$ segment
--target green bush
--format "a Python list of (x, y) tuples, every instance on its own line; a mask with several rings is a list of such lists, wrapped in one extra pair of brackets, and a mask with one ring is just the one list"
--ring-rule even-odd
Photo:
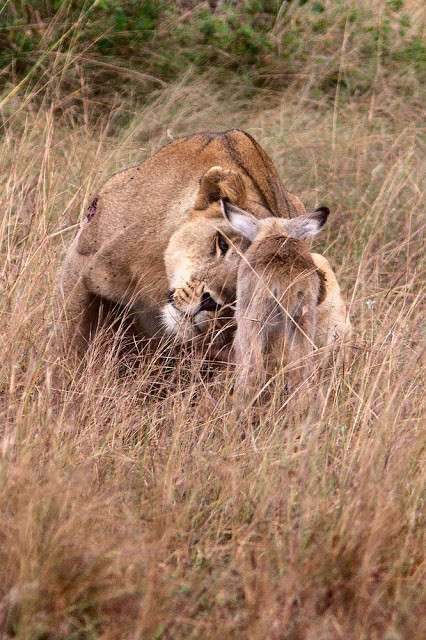
[[(24, 80), (33, 87), (51, 83), (53, 77), (69, 91), (80, 91), (83, 82), (86, 93), (95, 99), (94, 114), (102, 109), (102, 104), (110, 104), (115, 95), (145, 97), (164, 84), (191, 69), (196, 73), (213, 75), (219, 83), (243, 82), (248, 93), (265, 84), (278, 90), (299, 76), (314, 74), (317, 87), (323, 95), (334, 93), (337, 83), (351, 95), (362, 95), (372, 88), (379, 55), (384, 74), (394, 75), (394, 65), (419, 68), (425, 56), (424, 45), (418, 29), (414, 28), (401, 0), (388, 0), (381, 15), (377, 14), (367, 5), (363, 7), (348, 0), (336, 3), (300, 0), (284, 4), (271, 0), (242, 0), (219, 3), (213, 2), (149, 0), (29, 0), (24, 3), (11, 0), (0, 14), (0, 76), (6, 84)], [(347, 45), (343, 56), (342, 43), (345, 37)]]

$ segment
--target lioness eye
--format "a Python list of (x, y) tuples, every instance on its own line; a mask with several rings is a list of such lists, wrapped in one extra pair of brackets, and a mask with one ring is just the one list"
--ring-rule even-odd
[(228, 244), (223, 237), (219, 233), (217, 240), (219, 249), (220, 249), (222, 255), (225, 255), (228, 250), (229, 246)]

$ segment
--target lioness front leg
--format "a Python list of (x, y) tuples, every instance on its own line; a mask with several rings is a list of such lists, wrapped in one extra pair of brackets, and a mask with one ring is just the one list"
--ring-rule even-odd
[(88, 263), (88, 258), (77, 251), (77, 237), (63, 266), (54, 302), (57, 330), (64, 350), (69, 353), (75, 352), (79, 358), (84, 355), (97, 328), (101, 311), (102, 299), (88, 288), (87, 279), (84, 274)]
[(55, 302), (58, 332), (64, 349), (68, 352), (75, 351), (80, 358), (85, 353), (93, 335), (94, 327), (97, 323), (99, 307), (96, 303), (95, 297), (88, 292), (84, 285), (82, 279), (78, 279), (71, 287), (60, 288)]

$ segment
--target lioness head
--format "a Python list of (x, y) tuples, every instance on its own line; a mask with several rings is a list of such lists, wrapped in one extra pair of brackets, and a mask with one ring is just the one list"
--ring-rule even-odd
[(234, 229), (222, 214), (221, 205), (221, 198), (226, 198), (240, 207), (244, 207), (246, 203), (246, 191), (242, 178), (238, 173), (213, 166), (202, 178), (193, 208), (189, 212), (188, 220), (171, 238), (165, 253), (165, 263), (170, 287), (168, 304), (164, 307), (162, 312), (164, 325), (169, 332), (175, 334), (185, 341), (207, 334), (214, 328), (218, 334), (232, 321), (239, 259), (250, 243), (244, 236)]

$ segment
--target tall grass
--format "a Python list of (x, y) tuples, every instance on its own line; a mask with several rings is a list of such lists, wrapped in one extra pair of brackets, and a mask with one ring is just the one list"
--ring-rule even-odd
[[(351, 32), (352, 49), (345, 40), (353, 22), (340, 20), (324, 40), (314, 38), (306, 25), (312, 57), (285, 86), (248, 91), (246, 78), (229, 88), (218, 85), (213, 71), (202, 76), (190, 69), (141, 102), (128, 98), (93, 114), (92, 94), (74, 95), (72, 59), (57, 58), (58, 69), (42, 84), (5, 85), (1, 105), (0, 193), (2, 270), (1, 325), (0, 555), (0, 629), (4, 637), (95, 640), (183, 638), (273, 640), (406, 640), (424, 637), (424, 350), (423, 335), (425, 290), (421, 206), (421, 97), (415, 61), (382, 60), (378, 39), (373, 78), (364, 92), (351, 92), (342, 84), (366, 33)], [(332, 210), (328, 230), (313, 246), (332, 261), (346, 297), (356, 333), (353, 361), (348, 369), (331, 364), (322, 382), (326, 401), (298, 413), (283, 410), (279, 396), (253, 413), (232, 413), (232, 370), (209, 371), (196, 354), (184, 351), (175, 362), (145, 358), (136, 371), (119, 362), (114, 343), (95, 343), (80, 372), (57, 360), (52, 344), (52, 298), (58, 270), (92, 193), (113, 172), (144, 159), (173, 138), (199, 130), (225, 129), (234, 126), (249, 130), (272, 157), (288, 189), (301, 197), (307, 207), (326, 203)], [(336, 83), (330, 91), (318, 90), (324, 42), (338, 62)], [(383, 3), (356, 3), (359, 9), (372, 6), (378, 17)], [(293, 20), (305, 9), (292, 4)]]

